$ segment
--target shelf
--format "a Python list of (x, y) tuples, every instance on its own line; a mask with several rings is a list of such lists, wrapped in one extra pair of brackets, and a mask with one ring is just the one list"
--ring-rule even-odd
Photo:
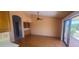
[(24, 31), (26, 31), (30, 30), (30, 28), (24, 28)]

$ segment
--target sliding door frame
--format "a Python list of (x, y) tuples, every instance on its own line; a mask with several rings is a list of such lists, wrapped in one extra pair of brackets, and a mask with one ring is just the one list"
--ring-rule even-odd
[[(70, 40), (70, 36), (71, 32), (70, 34), (71, 26), (71, 21), (73, 20), (69, 19), (64, 21), (63, 33), (63, 41), (64, 43), (68, 48)], [(67, 40), (67, 44), (65, 41), (65, 37), (64, 39), (65, 33), (65, 29), (66, 21), (69, 21), (68, 31)]]
[[(72, 22), (72, 18), (79, 16), (79, 11), (75, 11), (63, 19), (62, 20), (62, 28), (61, 32), (62, 30), (61, 35), (61, 39), (67, 47), (70, 45), (67, 46), (64, 41), (64, 25), (65, 27), (64, 22), (65, 21), (70, 19)], [(68, 42), (69, 42), (69, 41), (68, 40)]]

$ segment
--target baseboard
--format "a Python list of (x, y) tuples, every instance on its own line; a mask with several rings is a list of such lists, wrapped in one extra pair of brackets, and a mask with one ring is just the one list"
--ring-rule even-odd
[(31, 35), (36, 36), (47, 37), (56, 38), (60, 39), (61, 37), (54, 36), (50, 36), (42, 35), (31, 34)]

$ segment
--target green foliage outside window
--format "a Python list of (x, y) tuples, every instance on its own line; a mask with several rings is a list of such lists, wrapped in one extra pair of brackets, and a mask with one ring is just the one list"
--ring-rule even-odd
[(72, 34), (76, 33), (76, 31), (79, 31), (79, 24), (72, 24), (71, 27), (71, 34), (74, 35)]

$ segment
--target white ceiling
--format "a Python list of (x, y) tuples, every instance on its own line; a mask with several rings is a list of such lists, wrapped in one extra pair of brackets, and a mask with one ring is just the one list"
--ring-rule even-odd
[[(54, 16), (58, 14), (58, 12), (56, 11), (40, 11), (39, 10), (39, 15), (44, 16)], [(38, 11), (27, 11), (29, 12), (25, 12), (28, 13), (37, 15), (37, 13)]]
[[(71, 13), (73, 12), (71, 11), (39, 11), (39, 15), (44, 16), (50, 16), (55, 18), (59, 18), (62, 19), (67, 16)], [(25, 11), (25, 13), (34, 15), (38, 15), (37, 14), (38, 11)]]

